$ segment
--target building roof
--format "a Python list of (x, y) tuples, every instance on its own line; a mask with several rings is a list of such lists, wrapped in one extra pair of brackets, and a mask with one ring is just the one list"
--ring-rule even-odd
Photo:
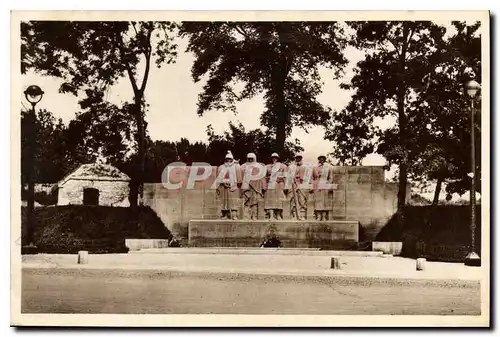
[(58, 187), (64, 185), (67, 181), (72, 180), (81, 180), (104, 181), (130, 181), (130, 178), (125, 174), (112, 165), (97, 163), (92, 164), (84, 164), (79, 167), (75, 170), (69, 174), (58, 183)]

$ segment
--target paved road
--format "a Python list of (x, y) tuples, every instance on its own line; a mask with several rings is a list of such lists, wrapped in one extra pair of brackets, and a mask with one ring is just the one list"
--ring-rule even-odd
[(480, 315), (480, 290), (478, 281), (448, 281), (416, 280), (410, 281), (326, 276), (322, 277), (310, 277), (179, 272), (160, 270), (35, 269), (25, 268), (22, 275), (22, 313), (64, 313), (205, 314), (365, 314)]

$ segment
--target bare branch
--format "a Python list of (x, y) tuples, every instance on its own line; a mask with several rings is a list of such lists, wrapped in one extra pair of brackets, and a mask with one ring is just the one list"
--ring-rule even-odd
[(392, 39), (388, 38), (387, 39), (393, 46), (399, 58), (400, 54), (398, 46)]
[[(407, 46), (407, 50), (411, 46), (412, 38), (416, 30), (415, 26), (414, 25), (409, 34), (409, 37), (406, 42)], [(409, 56), (408, 54), (407, 52), (407, 56)], [(405, 59), (407, 60), (410, 58)]]
[(122, 38), (121, 33), (117, 32), (116, 37), (120, 54), (120, 55), (122, 62), (125, 66), (130, 81), (135, 95), (136, 94), (138, 93), (138, 89), (137, 85), (136, 80), (133, 75), (132, 69), (131, 69), (130, 65), (126, 59), (125, 61), (125, 55), (123, 39)]
[(409, 36), (408, 40), (405, 42), (409, 45), (407, 46), (410, 46), (412, 38), (416, 30), (415, 24), (412, 28), (410, 33)]
[(243, 36), (247, 38), (250, 38), (250, 35), (245, 31), (243, 27), (239, 27), (236, 23), (234, 27), (234, 28)]
[(151, 41), (151, 37), (153, 29), (152, 25), (148, 31), (147, 38), (148, 44), (147, 51), (143, 54), (145, 54), (146, 62), (146, 66), (142, 82), (140, 89), (140, 94), (144, 93), (148, 79), (149, 74), (150, 70), (151, 58), (152, 50)]
[(138, 32), (136, 28), (136, 24), (133, 20), (131, 23), (131, 24), (133, 27), (136, 34), (137, 36), (138, 34)]

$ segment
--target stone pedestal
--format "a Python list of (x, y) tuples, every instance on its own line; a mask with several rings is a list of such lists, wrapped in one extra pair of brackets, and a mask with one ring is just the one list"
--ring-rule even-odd
[(282, 248), (304, 248), (339, 249), (357, 249), (359, 226), (359, 221), (310, 221), (276, 220), (270, 221), (260, 220), (256, 221), (240, 220), (190, 220), (188, 227), (188, 244), (192, 247), (259, 247), (266, 238), (276, 237), (280, 240)]
[(421, 271), (425, 270), (426, 259), (424, 258), (417, 258), (416, 263), (416, 269), (417, 271)]
[(373, 241), (372, 244), (372, 250), (375, 251), (381, 251), (385, 254), (391, 254), (396, 256), (401, 255), (403, 244), (402, 242), (383, 242)]
[(88, 251), (79, 251), (78, 254), (78, 261), (77, 259), (78, 264), (88, 264), (88, 255), (89, 257)]

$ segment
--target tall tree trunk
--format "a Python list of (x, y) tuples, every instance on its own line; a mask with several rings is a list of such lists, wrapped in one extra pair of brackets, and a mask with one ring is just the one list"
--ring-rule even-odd
[(408, 168), (406, 163), (402, 163), (401, 165), (400, 163), (399, 173), (399, 177), (398, 175), (399, 182), (397, 198), (397, 211), (400, 212), (403, 210), (406, 202), (406, 195), (408, 183), (407, 182)]
[(145, 59), (145, 69), (141, 85), (139, 87), (135, 78), (133, 70), (128, 62), (125, 58), (124, 43), (121, 33), (117, 33), (116, 38), (117, 45), (119, 49), (121, 58), (124, 63), (134, 94), (134, 114), (136, 122), (137, 130), (138, 156), (137, 163), (135, 169), (135, 175), (130, 187), (130, 202), (132, 210), (136, 210), (138, 205), (142, 205), (143, 199), (143, 185), (145, 166), (146, 155), (145, 150), (145, 138), (144, 115), (142, 109), (143, 98), (149, 75), (152, 51), (151, 44), (151, 37), (154, 27), (150, 25), (147, 32), (146, 44), (142, 46)]
[(286, 139), (286, 129), (288, 122), (288, 112), (285, 105), (284, 89), (284, 85), (277, 84), (276, 95), (276, 106), (278, 117), (276, 128), (276, 138), (275, 151), (278, 152), (282, 157), (284, 154), (285, 145)]
[(424, 218), (425, 227), (423, 228), (424, 234), (424, 238), (425, 242), (428, 242), (435, 231), (433, 228), (433, 219), (436, 219), (435, 214), (438, 208), (439, 197), (444, 179), (438, 178), (435, 189), (434, 194), (433, 200), (429, 210)]
[(434, 194), (433, 200), (432, 202), (432, 206), (436, 206), (438, 204), (440, 192), (441, 192), (443, 180), (442, 178), (438, 178), (435, 189)]
[(274, 90), (275, 102), (275, 107), (277, 115), (276, 136), (276, 142), (275, 147), (277, 152), (283, 155), (287, 134), (287, 127), (290, 122), (289, 112), (286, 106), (285, 91), (286, 81), (290, 67), (291, 59), (288, 49), (287, 44), (290, 27), (288, 23), (282, 23), (278, 25), (278, 32), (280, 44), (277, 65), (273, 68), (272, 85)]
[(403, 153), (399, 167), (399, 184), (397, 198), (397, 213), (400, 226), (404, 225), (404, 209), (406, 202), (406, 196), (408, 172), (408, 149), (407, 151), (408, 142), (407, 117), (405, 113), (406, 84), (405, 77), (406, 56), (408, 44), (408, 38), (410, 30), (408, 23), (404, 22), (403, 25), (403, 34), (401, 48), (399, 55), (398, 66), (398, 71), (399, 81), (397, 89), (397, 105), (398, 113), (399, 135), (401, 141)]
[(142, 205), (143, 199), (143, 192), (145, 161), (145, 141), (144, 118), (142, 110), (142, 94), (138, 94), (135, 96), (134, 107), (135, 119), (137, 128), (136, 135), (138, 149), (137, 154), (137, 162), (135, 166), (135, 172), (131, 186), (130, 193), (131, 198), (130, 199), (132, 209), (136, 210), (138, 205)]
[(399, 135), (401, 142), (403, 155), (401, 159), (399, 170), (399, 184), (397, 206), (398, 212), (402, 212), (406, 201), (407, 180), (408, 170), (407, 131), (407, 120), (405, 112), (406, 85), (404, 76), (405, 72), (405, 66), (407, 47), (407, 41), (409, 33), (409, 28), (407, 23), (403, 23), (403, 34), (401, 51), (399, 55), (398, 68), (399, 82), (397, 90), (397, 107), (398, 113)]

